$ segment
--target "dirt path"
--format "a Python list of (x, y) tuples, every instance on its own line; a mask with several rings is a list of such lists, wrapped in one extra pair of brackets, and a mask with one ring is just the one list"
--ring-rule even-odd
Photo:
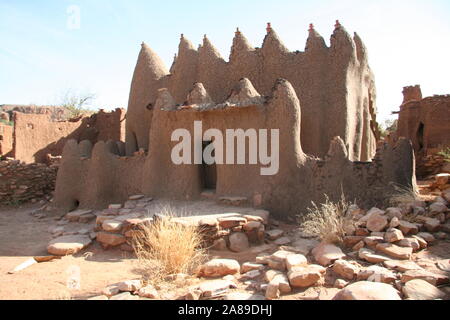
[[(129, 254), (116, 250), (105, 251), (97, 244), (93, 244), (77, 255), (64, 257), (60, 260), (36, 264), (16, 274), (7, 274), (10, 270), (31, 257), (38, 255), (47, 255), (46, 249), (47, 243), (51, 240), (51, 236), (48, 232), (49, 227), (55, 226), (56, 222), (53, 217), (41, 219), (34, 218), (29, 214), (38, 207), (34, 205), (20, 208), (0, 208), (0, 284), (0, 300), (9, 299), (70, 299), (83, 298), (98, 295), (103, 288), (112, 283), (140, 277), (135, 270), (136, 260)], [(74, 268), (79, 268), (81, 277), (80, 290), (70, 290), (66, 284), (70, 276), (69, 271)]]

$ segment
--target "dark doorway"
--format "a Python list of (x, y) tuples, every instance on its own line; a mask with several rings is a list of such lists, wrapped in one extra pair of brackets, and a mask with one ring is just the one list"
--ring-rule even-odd
[(424, 124), (421, 122), (419, 125), (417, 132), (417, 142), (419, 147), (419, 151), (423, 150), (424, 146)]
[[(202, 161), (201, 176), (203, 184), (203, 188), (206, 189), (216, 189), (217, 178), (216, 165), (215, 163), (210, 165), (206, 163), (205, 164), (204, 158)], [(202, 148), (202, 155), (206, 147), (213, 143), (212, 141), (203, 141)], [(213, 153), (212, 152), (213, 158), (215, 155), (215, 149)]]

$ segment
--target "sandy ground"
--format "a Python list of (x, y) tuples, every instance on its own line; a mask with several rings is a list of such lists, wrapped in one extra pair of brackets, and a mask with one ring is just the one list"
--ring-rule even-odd
[[(66, 299), (84, 299), (102, 294), (101, 290), (107, 286), (121, 281), (141, 278), (137, 261), (133, 254), (121, 251), (117, 249), (105, 251), (95, 242), (78, 254), (47, 262), (35, 264), (15, 274), (7, 274), (16, 266), (34, 256), (47, 256), (46, 247), (52, 236), (48, 231), (50, 227), (55, 227), (57, 222), (55, 215), (39, 219), (32, 216), (31, 212), (37, 209), (40, 205), (26, 205), (18, 208), (0, 207), (0, 300), (43, 300)], [(297, 300), (314, 299), (329, 300), (336, 294), (338, 289), (320, 286), (301, 290), (295, 290), (291, 294), (282, 296), (282, 300), (289, 299)], [(412, 260), (423, 259), (434, 261), (449, 258), (450, 243), (448, 239), (417, 254)], [(251, 250), (239, 254), (226, 251), (209, 251), (211, 258), (229, 258), (238, 260), (241, 264), (249, 261), (253, 261), (259, 252)], [(72, 270), (80, 270), (80, 289), (70, 289), (68, 283)], [(205, 203), (198, 203), (187, 209), (208, 209)], [(287, 231), (295, 226), (282, 224), (281, 228)], [(242, 284), (237, 290), (241, 292), (245, 290), (251, 291)], [(71, 227), (80, 229), (89, 225), (71, 225)], [(441, 273), (443, 272), (433, 267), (433, 271)], [(274, 247), (269, 253), (276, 251), (278, 247)], [(331, 283), (335, 282), (330, 278)]]
[[(0, 208), (0, 299), (66, 299), (87, 297), (98, 295), (103, 288), (112, 283), (129, 279), (139, 278), (136, 268), (136, 261), (130, 254), (117, 250), (104, 251), (96, 242), (77, 255), (64, 257), (60, 260), (36, 264), (15, 274), (8, 274), (8, 272), (31, 257), (36, 256), (49, 255), (46, 251), (47, 243), (51, 240), (51, 236), (47, 231), (49, 227), (55, 225), (54, 216), (38, 220), (29, 214), (39, 206), (31, 205), (20, 208)], [(74, 267), (79, 268), (81, 277), (80, 290), (69, 290), (66, 284)]]

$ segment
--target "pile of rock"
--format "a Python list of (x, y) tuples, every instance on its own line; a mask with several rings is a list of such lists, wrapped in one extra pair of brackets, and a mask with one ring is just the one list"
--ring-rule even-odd
[[(265, 225), (267, 225), (269, 217), (269, 212), (262, 210), (255, 210), (247, 214), (232, 213), (211, 215), (195, 216), (173, 218), (174, 222), (185, 223), (195, 225), (202, 234), (205, 246), (212, 247), (219, 250), (228, 248), (236, 253), (248, 249), (251, 243), (260, 243), (264, 240), (265, 234)], [(120, 246), (121, 250), (132, 251), (131, 242), (133, 235), (141, 229), (143, 225), (150, 223), (159, 218), (164, 218), (147, 209), (147, 205), (153, 200), (142, 195), (136, 195), (130, 197), (128, 201), (124, 204), (111, 204), (108, 209), (103, 210), (96, 218), (96, 222), (97, 240), (105, 249)]]
[(430, 154), (423, 157), (418, 156), (417, 163), (417, 173), (420, 177), (424, 177), (440, 173), (450, 173), (450, 164), (443, 155), (435, 153), (434, 154)]
[(58, 166), (54, 165), (48, 166), (40, 163), (26, 164), (14, 159), (8, 159), (4, 161), (0, 161), (0, 175), (2, 182), (0, 185), (0, 204), (16, 204), (31, 201), (35, 202), (45, 197), (49, 197), (54, 190)]

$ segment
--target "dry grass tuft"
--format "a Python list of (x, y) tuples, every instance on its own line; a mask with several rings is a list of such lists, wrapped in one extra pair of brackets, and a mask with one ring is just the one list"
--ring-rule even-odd
[(139, 263), (142, 270), (147, 281), (153, 284), (157, 284), (166, 281), (171, 275), (180, 274), (192, 274), (204, 261), (206, 256), (205, 251), (202, 246), (202, 238), (200, 233), (196, 226), (178, 222), (172, 209), (166, 207), (163, 214), (164, 218), (157, 219), (156, 221), (147, 223), (133, 236), (132, 245), (138, 258)]
[(326, 201), (318, 206), (316, 203), (312, 202), (312, 208), (308, 208), (307, 213), (301, 217), (301, 227), (305, 233), (318, 238), (328, 243), (341, 243), (346, 234), (345, 229), (353, 223), (351, 218), (346, 217), (346, 212), (350, 205), (350, 203), (346, 201), (344, 197), (342, 196), (340, 201), (336, 202), (330, 201), (328, 196), (326, 196)]
[(392, 206), (399, 206), (397, 207), (405, 206), (419, 199), (419, 194), (415, 191), (411, 187), (397, 186), (394, 185), (395, 193), (389, 197), (389, 205)]

